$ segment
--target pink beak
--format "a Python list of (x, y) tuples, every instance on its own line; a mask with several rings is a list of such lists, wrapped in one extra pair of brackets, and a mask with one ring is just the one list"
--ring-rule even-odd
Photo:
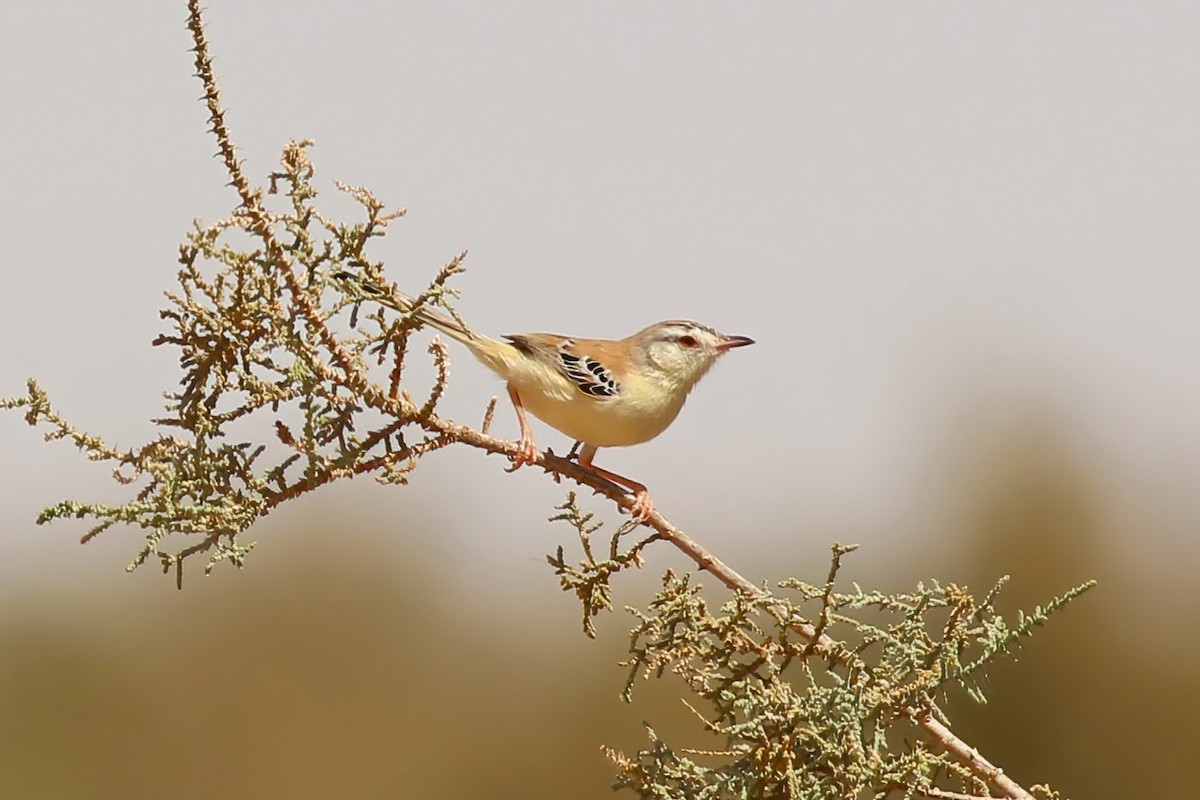
[(754, 344), (755, 340), (749, 338), (744, 336), (726, 336), (716, 345), (716, 349), (722, 353), (734, 348), (746, 346)]

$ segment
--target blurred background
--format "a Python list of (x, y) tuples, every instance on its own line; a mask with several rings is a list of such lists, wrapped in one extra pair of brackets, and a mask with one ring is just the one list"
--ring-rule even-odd
[[(403, 286), (422, 286), (460, 248), (471, 249), (459, 310), (478, 329), (622, 336), (658, 319), (689, 316), (760, 342), (722, 361), (669, 432), (639, 449), (602, 451), (599, 463), (648, 483), (664, 513), (753, 580), (824, 579), (830, 541), (860, 542), (843, 577), (894, 591), (932, 576), (983, 591), (1004, 573), (1014, 576), (1004, 608), (1029, 607), (1093, 576), (1100, 584), (989, 676), (990, 704), (948, 703), (959, 733), (1025, 785), (1047, 780), (1073, 798), (1164, 797), (1191, 779), (1200, 638), (1196, 532), (1200, 523), (1199, 275), (1200, 5), (1184, 2), (809, 4), (211, 2), (206, 18), (232, 130), (252, 177), (272, 171), (287, 139), (310, 137), (325, 202), (345, 212), (331, 182), (362, 183), (410, 213), (375, 250)], [(560, 591), (543, 557), (574, 534), (546, 521), (567, 488), (470, 450), (454, 448), (423, 461), (408, 489), (345, 482), (281, 509), (246, 535), (259, 543), (245, 569), (192, 570), (181, 593), (151, 565), (126, 575), (141, 535), (116, 529), (80, 548), (81, 525), (34, 526), (40, 508), (64, 498), (119, 501), (127, 496), (97, 464), (0, 414), (0, 797), (608, 797), (612, 773), (599, 746), (636, 750), (648, 718), (682, 745), (710, 746), (691, 725), (673, 685), (645, 686), (633, 705), (619, 703), (628, 625), (623, 611), (600, 619), (598, 641), (582, 637), (576, 600)], [(16, 395), (36, 375), (69, 420), (124, 447), (145, 441), (176, 374), (175, 352), (148, 346), (191, 219), (217, 220), (236, 202), (214, 153), (191, 64), (183, 1), (0, 6), (0, 82), (5, 108), (0, 204), (6, 278), (0, 328), (0, 395)], [(475, 424), (498, 381), (459, 353), (444, 410)], [(658, 547), (641, 573), (618, 581), (617, 607), (644, 602), (664, 569), (688, 564)], [(516, 426), (504, 405), (496, 429), (511, 437)], [(542, 427), (540, 445), (568, 444)]]

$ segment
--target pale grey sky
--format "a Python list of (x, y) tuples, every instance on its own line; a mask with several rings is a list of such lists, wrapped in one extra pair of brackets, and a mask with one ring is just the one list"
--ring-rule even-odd
[[(763, 566), (783, 550), (820, 558), (831, 538), (863, 542), (865, 559), (886, 559), (900, 541), (932, 532), (951, 517), (956, 465), (974, 438), (1011, 415), (1046, 414), (1089, 466), (1116, 519), (1163, 515), (1140, 531), (1155, 543), (1112, 535), (1133, 555), (1191, 538), (1199, 521), (1200, 417), (1198, 230), (1200, 188), (1200, 5), (1193, 3), (1032, 2), (780, 3), (300, 3), (210, 1), (207, 16), (231, 126), (252, 176), (266, 175), (287, 139), (313, 137), (319, 185), (360, 182), (411, 213), (377, 249), (401, 284), (419, 286), (459, 249), (471, 249), (460, 310), (475, 327), (494, 333), (535, 330), (618, 337), (660, 318), (692, 317), (760, 342), (729, 357), (701, 385), (673, 429), (638, 449), (602, 452), (597, 462), (647, 482), (663, 510), (732, 561)], [(125, 445), (142, 440), (176, 376), (173, 352), (151, 349), (162, 291), (173, 284), (175, 250), (193, 216), (213, 220), (232, 208), (191, 73), (182, 2), (9, 3), (0, 8), (0, 87), (4, 101), (0, 203), (7, 282), (0, 328), (0, 395), (16, 395), (34, 374), (72, 421)], [(533, 474), (504, 475), (500, 462), (463, 449), (428, 460), (407, 491), (343, 486), (251, 534), (269, 559), (289, 524), (311, 509), (371, 506), (386, 514), (430, 513), (465, 478), (479, 499), (440, 510), (446, 531), (429, 548), (464, 553), (520, 585), (545, 578), (541, 556), (559, 536), (542, 522), (564, 490)], [(131, 532), (79, 549), (71, 524), (35, 529), (37, 509), (65, 497), (121, 497), (104, 473), (61, 444), (48, 446), (15, 415), (0, 416), (6, 458), (0, 463), (0, 572), (13, 581), (118, 571), (137, 548)], [(460, 352), (445, 409), (474, 422), (499, 382)], [(540, 427), (540, 444), (563, 448), (563, 437)], [(516, 429), (505, 407), (498, 430)]]

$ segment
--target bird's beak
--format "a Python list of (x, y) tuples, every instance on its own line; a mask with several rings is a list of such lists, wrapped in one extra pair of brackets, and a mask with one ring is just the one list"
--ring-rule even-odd
[(734, 348), (751, 345), (755, 343), (753, 339), (743, 336), (726, 336), (716, 345), (716, 349), (720, 352), (724, 352)]

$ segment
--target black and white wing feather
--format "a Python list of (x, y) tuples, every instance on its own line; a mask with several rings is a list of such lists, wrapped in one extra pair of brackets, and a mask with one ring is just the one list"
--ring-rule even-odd
[(520, 334), (505, 336), (516, 348), (531, 356), (551, 364), (583, 394), (599, 399), (615, 397), (620, 393), (621, 387), (608, 368), (595, 359), (577, 352), (575, 340), (544, 334)]
[(558, 349), (558, 358), (563, 371), (582, 392), (593, 397), (613, 397), (619, 393), (620, 387), (606, 368), (598, 362), (588, 357), (569, 352), (569, 341)]

